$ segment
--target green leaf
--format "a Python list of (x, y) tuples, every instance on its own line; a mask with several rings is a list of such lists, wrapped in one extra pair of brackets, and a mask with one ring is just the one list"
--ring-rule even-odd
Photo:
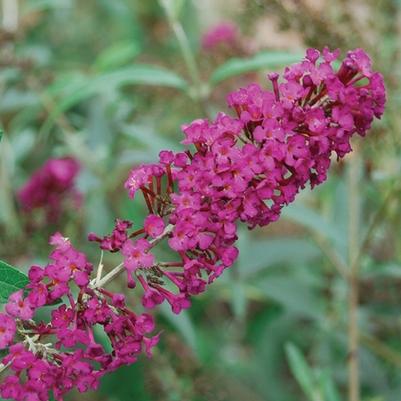
[(211, 75), (210, 82), (215, 85), (220, 82), (231, 77), (254, 71), (270, 69), (298, 61), (302, 59), (304, 55), (298, 54), (294, 54), (286, 52), (264, 52), (257, 54), (251, 58), (234, 58), (219, 66)]
[(328, 371), (325, 370), (320, 372), (319, 378), (320, 384), (324, 397), (324, 401), (341, 401), (341, 399), (338, 391), (335, 385), (331, 376)]
[(14, 156), (16, 162), (24, 159), (29, 153), (32, 149), (35, 144), (35, 134), (34, 130), (29, 129), (20, 130), (10, 137), (10, 144), (13, 150)]
[[(128, 137), (144, 145), (148, 155), (149, 154), (155, 159), (159, 153), (161, 149), (168, 149), (179, 152), (180, 148), (179, 144), (175, 141), (156, 131), (156, 128), (148, 124), (136, 123), (138, 124), (121, 124), (121, 132)], [(138, 150), (136, 146), (134, 150)]]
[(229, 285), (232, 293), (230, 293), (232, 309), (236, 318), (241, 321), (245, 318), (248, 304), (246, 293), (246, 289), (244, 283), (238, 280), (238, 277), (235, 277), (234, 270), (238, 266), (234, 266), (230, 271), (231, 275)]
[(143, 367), (143, 363), (139, 362), (128, 366), (123, 366), (116, 371), (103, 377), (101, 383), (99, 391), (103, 399), (118, 401), (129, 401), (134, 400), (149, 401), (150, 397), (146, 390), (146, 379)]
[(286, 352), (289, 365), (292, 373), (296, 379), (298, 383), (310, 401), (317, 401), (321, 400), (321, 399), (315, 385), (314, 374), (312, 370), (309, 366), (304, 357), (298, 348), (294, 344), (288, 343), (285, 347)]
[[(248, 231), (240, 230), (238, 245), (240, 252), (238, 262), (239, 271), (242, 278), (247, 278), (258, 274), (272, 266), (282, 264), (289, 265), (309, 263), (320, 255), (320, 251), (311, 241), (306, 239), (290, 238), (282, 237), (284, 238), (264, 239), (255, 238)], [(287, 252), (290, 248), (291, 252)]]
[(104, 71), (113, 69), (121, 66), (129, 62), (137, 56), (140, 52), (140, 48), (138, 44), (132, 41), (124, 41), (107, 48), (100, 53), (96, 60), (94, 64), (95, 69), (100, 71)]
[(21, 272), (10, 265), (0, 260), (0, 303), (6, 303), (8, 299), (9, 295), (25, 287), (25, 286), (29, 281), (26, 275)]
[(152, 65), (142, 64), (136, 64), (98, 77), (94, 83), (117, 88), (126, 85), (145, 85), (164, 86), (179, 89), (187, 89), (187, 82), (174, 72), (164, 68)]
[(54, 8), (67, 8), (71, 7), (71, 2), (68, 0), (31, 0), (26, 3), (24, 8), (24, 12), (27, 13), (35, 12), (39, 12)]
[(283, 209), (282, 217), (293, 221), (300, 224), (309, 229), (313, 232), (320, 235), (336, 244), (339, 250), (346, 248), (346, 240), (344, 237), (344, 232), (335, 225), (328, 221), (322, 216), (311, 209), (299, 203), (294, 204)]
[[(85, 219), (86, 227), (86, 232), (108, 232), (111, 228), (111, 223), (113, 219), (107, 199), (103, 193), (99, 191), (91, 191), (91, 193), (87, 195), (86, 202), (87, 207)], [(103, 218), (99, 220), (99, 216), (102, 216)]]
[(163, 316), (170, 324), (176, 328), (183, 338), (192, 349), (196, 353), (198, 353), (198, 341), (197, 336), (194, 325), (187, 311), (183, 311), (178, 315), (172, 313), (170, 307), (164, 302), (159, 309), (160, 312)]
[(37, 94), (28, 91), (24, 91), (11, 88), (2, 93), (2, 96), (0, 100), (0, 108), (2, 113), (12, 113), (21, 110), (21, 109), (35, 106), (39, 104), (39, 99)]
[(297, 276), (294, 274), (274, 274), (258, 280), (255, 286), (261, 290), (266, 296), (283, 306), (289, 313), (307, 317), (314, 320), (318, 320), (323, 318), (323, 302), (319, 295), (318, 289), (301, 276)]
[(3, 135), (4, 132), (1, 128), (0, 130), (0, 142), (1, 142)]
[(62, 104), (74, 105), (81, 100), (99, 93), (103, 93), (120, 88), (127, 85), (145, 85), (162, 86), (180, 89), (186, 89), (188, 85), (186, 81), (175, 73), (162, 67), (145, 64), (134, 64), (120, 69), (91, 76), (83, 74), (73, 74), (64, 76), (47, 88), (48, 94), (52, 96), (59, 96), (63, 98)]
[(364, 272), (363, 273), (363, 277), (366, 279), (372, 279), (372, 280), (383, 277), (386, 278), (400, 279), (401, 277), (401, 265), (396, 263), (392, 263), (388, 264), (376, 266), (375, 265), (375, 269), (370, 271)]
[(187, 82), (182, 78), (173, 72), (158, 66), (142, 64), (137, 64), (126, 67), (114, 71), (96, 75), (95, 76), (75, 75), (68, 77), (64, 77), (60, 82), (56, 81), (52, 86), (48, 88), (48, 93), (52, 96), (58, 96), (62, 99), (43, 125), (42, 132), (47, 132), (52, 126), (59, 115), (87, 99), (95, 95), (102, 94), (107, 94), (128, 85), (148, 85), (169, 87), (182, 90), (186, 90), (188, 86)]

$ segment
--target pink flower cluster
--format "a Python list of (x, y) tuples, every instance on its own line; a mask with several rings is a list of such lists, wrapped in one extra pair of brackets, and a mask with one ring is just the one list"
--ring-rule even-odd
[(202, 48), (205, 50), (211, 50), (215, 48), (220, 45), (230, 45), (236, 42), (238, 38), (238, 33), (237, 26), (230, 22), (223, 22), (219, 24), (212, 27), (203, 34), (201, 41)]
[[(178, 254), (175, 262), (157, 262), (149, 251), (148, 234), (134, 242), (129, 239), (122, 249), (130, 287), (134, 286), (132, 277), (133, 272), (144, 290), (142, 304), (149, 308), (165, 300), (170, 303), (175, 314), (189, 306), (189, 297), (201, 292), (235, 261), (239, 251), (234, 246), (236, 239), (236, 221), (242, 221), (252, 228), (257, 225), (264, 226), (278, 219), (282, 208), (294, 200), (295, 196), (309, 182), (312, 187), (325, 181), (333, 152), (340, 158), (351, 151), (350, 140), (353, 134), (365, 135), (375, 117), (381, 117), (385, 102), (385, 90), (381, 74), (372, 72), (370, 58), (360, 49), (349, 52), (337, 72), (332, 65), (340, 52), (330, 52), (326, 47), (322, 54), (314, 49), (309, 49), (303, 61), (285, 69), (283, 82), (279, 82), (279, 74), (268, 74), (273, 90), (265, 90), (255, 83), (228, 95), (228, 104), (236, 113), (236, 118), (220, 112), (213, 122), (202, 118), (182, 127), (185, 137), (183, 144), (193, 146), (195, 150), (175, 154), (170, 151), (161, 151), (159, 164), (141, 166), (132, 170), (125, 186), (132, 197), (140, 190), (144, 196), (153, 220), (158, 217), (159, 234), (165, 221), (171, 228), (166, 234), (169, 247)], [(161, 182), (167, 182), (167, 188), (161, 188)], [(170, 290), (172, 286), (176, 287), (175, 293)]]
[[(55, 248), (50, 255), (51, 262), (44, 267), (32, 266), (29, 272), (30, 283), (27, 287), (29, 294), (25, 297), (23, 289), (11, 295), (5, 307), (5, 313), (0, 313), (0, 348), (9, 347), (9, 353), (2, 361), (3, 366), (7, 366), (9, 374), (0, 384), (1, 397), (14, 399), (18, 401), (39, 401), (48, 400), (51, 390), (57, 400), (62, 400), (63, 394), (75, 388), (81, 392), (97, 388), (100, 379), (105, 373), (115, 370), (120, 366), (134, 363), (142, 350), (150, 357), (152, 348), (158, 341), (158, 336), (146, 337), (154, 328), (153, 318), (147, 314), (136, 314), (127, 308), (123, 295), (111, 293), (90, 283), (89, 276), (92, 271), (92, 265), (88, 263), (85, 255), (73, 248), (69, 240), (56, 233), (50, 241)], [(35, 323), (32, 319), (39, 308), (53, 305), (50, 320)], [(107, 352), (94, 338), (101, 330), (108, 339), (113, 351)], [(62, 299), (67, 299), (67, 303), (56, 304)]]
[(47, 160), (41, 168), (34, 172), (27, 183), (18, 191), (18, 199), (24, 212), (31, 212), (35, 209), (43, 209), (46, 214), (47, 221), (57, 221), (62, 211), (62, 205), (66, 198), (70, 198), (78, 204), (80, 201), (80, 195), (74, 187), (76, 177), (80, 169), (79, 163), (73, 157), (66, 157), (64, 158)]
[[(139, 285), (143, 307), (150, 309), (166, 300), (175, 314), (190, 306), (190, 296), (199, 294), (237, 259), (237, 222), (241, 221), (251, 227), (264, 226), (278, 219), (283, 206), (293, 201), (297, 193), (309, 183), (313, 187), (326, 179), (332, 153), (341, 158), (351, 150), (350, 140), (353, 134), (365, 135), (375, 117), (381, 118), (385, 102), (385, 91), (382, 76), (372, 71), (369, 57), (360, 49), (349, 52), (337, 72), (333, 66), (339, 51), (308, 49), (305, 60), (286, 69), (282, 82), (277, 74), (269, 74), (272, 90), (266, 90), (254, 83), (229, 95), (228, 104), (236, 113), (235, 117), (220, 112), (213, 121), (197, 120), (183, 127), (185, 138), (183, 143), (192, 149), (177, 153), (167, 150), (160, 152), (158, 163), (139, 166), (131, 171), (125, 185), (130, 197), (142, 192), (149, 212), (141, 229), (131, 232), (132, 222), (117, 219), (112, 233), (103, 237), (91, 233), (88, 240), (99, 242), (102, 250), (121, 254), (122, 262), (103, 277), (100, 263), (95, 279), (90, 279), (92, 268), (85, 255), (75, 250), (67, 239), (58, 234), (51, 238), (55, 249), (50, 256), (51, 262), (44, 268), (33, 266), (29, 273), (28, 296), (21, 290), (10, 297), (4, 313), (0, 314), (0, 347), (11, 347), (2, 364), (11, 372), (0, 385), (1, 397), (27, 401), (46, 401), (51, 390), (59, 401), (65, 392), (75, 387), (82, 391), (96, 387), (102, 375), (124, 364), (132, 363), (142, 351), (149, 355), (159, 336), (146, 337), (154, 328), (153, 320), (147, 313), (137, 315), (126, 307), (123, 295), (108, 292), (103, 287), (120, 273), (125, 271), (129, 289)], [(56, 303), (59, 299), (67, 301), (54, 308), (50, 321), (35, 323), (32, 319), (37, 308)], [(158, 261), (153, 250), (163, 240), (175, 255), (165, 261)], [(95, 340), (95, 329), (103, 330), (111, 344), (112, 352), (108, 353)]]

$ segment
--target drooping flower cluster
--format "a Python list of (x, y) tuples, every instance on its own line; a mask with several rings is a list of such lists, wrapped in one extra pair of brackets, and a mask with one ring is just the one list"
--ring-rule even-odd
[[(330, 52), (326, 47), (321, 55), (316, 49), (309, 49), (303, 61), (285, 69), (283, 82), (279, 82), (279, 74), (269, 74), (273, 91), (263, 89), (256, 83), (228, 95), (228, 105), (236, 112), (236, 118), (220, 112), (213, 122), (202, 118), (182, 127), (185, 137), (183, 144), (194, 146), (195, 150), (174, 154), (168, 151), (161, 152), (159, 164), (145, 165), (133, 170), (125, 185), (131, 197), (141, 190), (151, 213), (163, 218), (172, 227), (167, 234), (169, 247), (177, 253), (178, 261), (157, 264), (149, 253), (145, 238), (133, 243), (129, 242), (122, 248), (129, 277), (133, 271), (144, 290), (143, 304), (148, 308), (167, 299), (175, 313), (188, 306), (190, 296), (200, 293), (226, 268), (232, 265), (239, 253), (234, 246), (236, 239), (236, 221), (242, 221), (250, 227), (264, 226), (278, 219), (283, 206), (293, 201), (296, 195), (309, 182), (312, 188), (326, 179), (333, 152), (340, 158), (351, 151), (350, 140), (353, 134), (365, 135), (375, 117), (381, 117), (385, 102), (385, 92), (382, 75), (372, 72), (370, 58), (360, 49), (350, 51), (337, 72), (332, 65), (340, 52)], [(165, 288), (164, 281), (176, 287), (175, 293)], [(167, 188), (163, 191), (160, 185), (164, 178)], [(131, 263), (135, 253), (136, 264)]]
[(18, 191), (18, 199), (23, 210), (29, 213), (37, 209), (44, 209), (47, 222), (56, 222), (61, 214), (66, 199), (69, 199), (76, 203), (80, 202), (80, 195), (74, 186), (76, 177), (80, 169), (79, 163), (73, 157), (64, 157), (66, 158), (52, 159), (47, 160), (41, 168), (34, 172), (27, 183)]
[[(48, 400), (51, 391), (57, 400), (62, 400), (63, 394), (75, 388), (81, 392), (97, 388), (100, 377), (122, 365), (134, 363), (142, 351), (151, 356), (151, 348), (158, 342), (158, 336), (146, 337), (154, 328), (153, 318), (147, 314), (136, 314), (127, 308), (123, 295), (112, 293), (96, 286), (96, 281), (90, 282), (89, 276), (92, 271), (92, 264), (88, 263), (85, 255), (73, 248), (69, 240), (56, 233), (51, 241), (55, 248), (50, 256), (50, 263), (44, 267), (32, 266), (29, 272), (30, 283), (27, 287), (29, 294), (25, 296), (23, 289), (11, 295), (5, 307), (5, 312), (0, 314), (0, 348), (9, 347), (9, 353), (2, 361), (3, 370), (7, 366), (8, 374), (0, 384), (0, 393), (3, 398), (10, 398), (23, 401), (38, 401)], [(54, 305), (49, 321), (36, 322), (32, 320), (37, 310), (48, 305)], [(108, 352), (94, 339), (101, 329), (109, 341), (112, 351)], [(56, 304), (62, 299), (68, 299), (66, 303)]]
[[(175, 314), (190, 306), (190, 297), (200, 293), (237, 259), (237, 222), (241, 221), (251, 227), (264, 226), (279, 219), (282, 207), (293, 201), (297, 193), (309, 183), (313, 187), (326, 179), (332, 153), (341, 158), (351, 150), (350, 139), (354, 133), (364, 136), (374, 118), (382, 115), (385, 102), (385, 91), (381, 74), (372, 72), (369, 57), (360, 49), (349, 52), (337, 72), (332, 65), (339, 53), (324, 49), (321, 55), (316, 49), (309, 49), (303, 62), (286, 68), (282, 82), (277, 74), (268, 74), (273, 90), (266, 90), (254, 83), (229, 95), (228, 104), (236, 113), (235, 118), (220, 112), (214, 121), (196, 120), (183, 127), (184, 142), (192, 149), (177, 153), (167, 150), (160, 152), (158, 163), (139, 166), (132, 170), (125, 185), (131, 198), (142, 192), (149, 212), (141, 229), (131, 232), (132, 222), (117, 219), (113, 232), (103, 237), (91, 233), (88, 240), (99, 242), (102, 250), (121, 254), (122, 262), (103, 277), (101, 262), (95, 279), (90, 280), (92, 265), (87, 262), (85, 255), (75, 250), (68, 241), (57, 234), (51, 239), (55, 249), (50, 256), (51, 262), (44, 268), (33, 266), (29, 273), (28, 296), (22, 290), (11, 295), (4, 314), (0, 314), (0, 347), (10, 346), (9, 353), (1, 362), (11, 372), (0, 385), (1, 396), (18, 400), (47, 400), (49, 390), (53, 392), (58, 401), (68, 389), (76, 387), (81, 391), (96, 387), (101, 376), (123, 364), (132, 363), (141, 351), (149, 353), (159, 336), (146, 337), (153, 329), (153, 319), (146, 314), (137, 315), (126, 307), (123, 295), (109, 293), (103, 286), (125, 270), (128, 288), (140, 287), (143, 307), (150, 309), (167, 300)], [(68, 301), (55, 307), (49, 322), (35, 323), (32, 319), (37, 308), (57, 302), (61, 298)], [(158, 261), (152, 249), (162, 242), (170, 248), (175, 256), (166, 261)], [(109, 354), (95, 340), (95, 327), (102, 329), (108, 337), (113, 350)]]

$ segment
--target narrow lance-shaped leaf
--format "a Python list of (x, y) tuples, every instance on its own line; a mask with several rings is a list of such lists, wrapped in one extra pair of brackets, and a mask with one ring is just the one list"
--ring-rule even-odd
[(346, 249), (346, 239), (342, 230), (334, 224), (328, 221), (322, 216), (310, 208), (309, 208), (299, 203), (288, 206), (282, 211), (282, 218), (288, 219), (304, 226), (309, 229), (314, 233), (327, 239), (337, 246), (337, 248), (342, 250)]
[(178, 315), (172, 314), (170, 310), (165, 303), (159, 307), (160, 312), (169, 323), (174, 326), (194, 352), (197, 353), (198, 351), (198, 341), (197, 334), (195, 330), (194, 326), (189, 314), (185, 310)]
[(250, 58), (233, 58), (218, 67), (211, 75), (210, 82), (215, 85), (220, 82), (231, 77), (250, 72), (278, 67), (290, 63), (298, 61), (302, 58), (302, 55), (285, 52), (261, 52)]
[(322, 392), (324, 395), (324, 401), (341, 401), (341, 399), (338, 391), (333, 381), (332, 377), (329, 373), (329, 372), (325, 370), (320, 372), (319, 379), (320, 385)]
[(71, 7), (70, 2), (69, 0), (30, 0), (32, 1), (27, 1), (24, 5), (24, 9), (25, 13), (38, 12), (44, 11), (50, 9), (56, 9), (60, 10), (60, 8), (67, 8)]
[(94, 63), (94, 68), (99, 71), (108, 71), (126, 64), (128, 63), (139, 54), (141, 50), (139, 45), (133, 41), (124, 41), (113, 45), (113, 46), (107, 48), (100, 53)]
[(0, 303), (6, 303), (10, 294), (23, 288), (28, 283), (28, 279), (26, 275), (22, 273), (15, 268), (8, 264), (0, 260)]
[(112, 91), (128, 85), (147, 85), (168, 87), (186, 91), (188, 87), (187, 82), (177, 74), (164, 68), (156, 66), (143, 64), (138, 64), (89, 77), (87, 76), (73, 77), (71, 82), (66, 81), (61, 83), (57, 82), (48, 89), (46, 95), (55, 96), (59, 95), (62, 99), (56, 108), (52, 112), (42, 127), (42, 133), (48, 132), (59, 115), (87, 99), (95, 95), (102, 93), (108, 93)]
[(321, 401), (321, 398), (315, 382), (314, 373), (306, 361), (304, 357), (298, 348), (294, 344), (288, 343), (285, 348), (288, 360), (291, 371), (299, 384), (303, 391), (310, 401)]

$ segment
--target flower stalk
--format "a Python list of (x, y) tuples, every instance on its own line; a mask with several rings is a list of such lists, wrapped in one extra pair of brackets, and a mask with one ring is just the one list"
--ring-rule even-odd
[(349, 166), (348, 177), (349, 211), (348, 242), (348, 259), (350, 268), (348, 278), (348, 359), (349, 401), (360, 401), (359, 354), (358, 356), (359, 344), (358, 309), (359, 299), (359, 262), (358, 258), (359, 250), (359, 242), (360, 210), (359, 187), (359, 163), (358, 150), (354, 148), (354, 152)]
[[(125, 271), (124, 262), (121, 262), (102, 278), (97, 278), (91, 282), (91, 287), (94, 289), (102, 288), (112, 281), (117, 277), (123, 272)], [(171, 233), (174, 227), (173, 225), (168, 225), (165, 229), (162, 234), (148, 242), (150, 243), (149, 249), (154, 247)], [(101, 262), (98, 266), (102, 266)], [(100, 269), (100, 267), (97, 268)]]

